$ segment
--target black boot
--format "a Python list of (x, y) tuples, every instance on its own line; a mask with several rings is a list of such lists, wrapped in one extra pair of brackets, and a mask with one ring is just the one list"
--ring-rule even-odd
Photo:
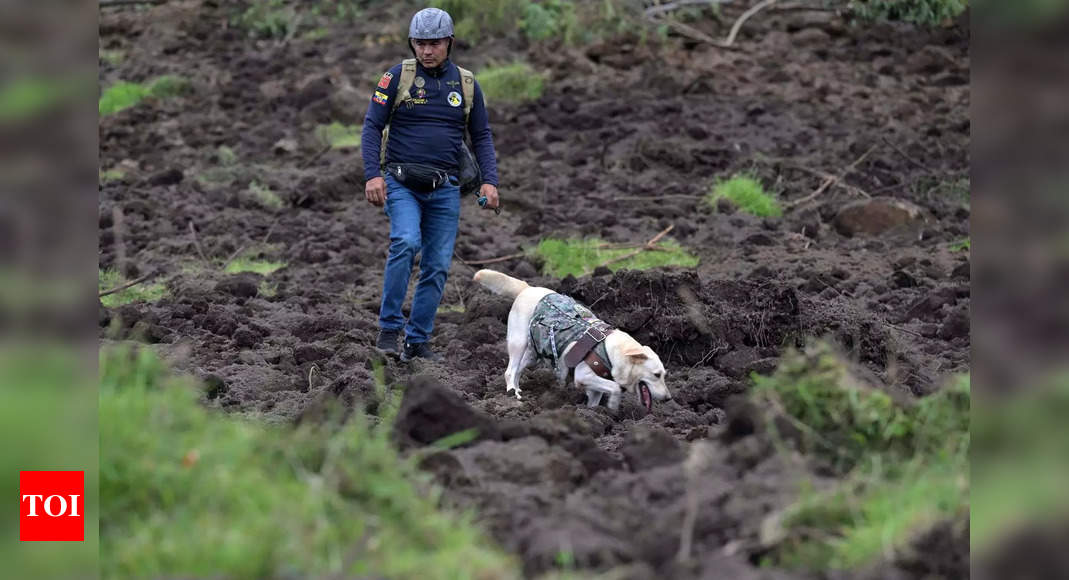
[(420, 358), (432, 361), (436, 361), (441, 360), (439, 356), (431, 350), (427, 342), (416, 343), (412, 343), (405, 341), (404, 348), (401, 358), (402, 361), (409, 361), (415, 358)]
[(377, 347), (382, 353), (386, 354), (395, 355), (399, 354), (400, 350), (398, 345), (400, 332), (398, 329), (382, 329), (379, 333), (377, 343)]

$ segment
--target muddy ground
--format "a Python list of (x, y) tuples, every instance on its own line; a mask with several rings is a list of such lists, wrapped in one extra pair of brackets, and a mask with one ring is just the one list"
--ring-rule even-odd
[[(523, 402), (504, 395), (506, 301), (470, 283), (473, 268), (455, 261), (432, 344), (446, 356), (441, 364), (385, 363), (388, 382), (409, 391), (399, 418), (401, 444), (422, 444), (463, 426), (482, 426), (483, 440), (427, 460), (451, 503), (475, 507), (496, 541), (521, 558), (529, 575), (552, 569), (566, 552), (582, 570), (618, 569), (624, 578), (793, 577), (796, 573), (759, 568), (761, 521), (794, 498), (806, 466), (786, 460), (725, 406), (731, 395), (744, 392), (750, 371), (771, 372), (785, 348), (823, 337), (840, 345), (875, 385), (923, 396), (951, 373), (969, 370), (969, 260), (954, 244), (968, 237), (969, 91), (968, 31), (957, 25), (929, 32), (900, 24), (853, 26), (828, 12), (769, 12), (750, 21), (732, 52), (677, 37), (662, 45), (627, 38), (583, 48), (530, 46), (514, 37), (457, 49), (454, 60), (477, 71), (490, 62), (522, 57), (547, 74), (546, 93), (534, 103), (491, 108), (505, 210), (499, 217), (465, 201), (456, 255), (469, 262), (514, 253), (546, 236), (597, 235), (610, 242), (642, 242), (665, 228), (702, 259), (697, 268), (622, 272), (562, 279), (539, 276), (540, 264), (525, 258), (493, 267), (572, 295), (661, 354), (675, 399), (647, 414), (630, 398), (617, 413), (581, 406), (583, 395), (557, 388), (548, 369), (527, 371)], [(206, 0), (101, 12), (101, 48), (125, 53), (120, 63), (101, 61), (101, 84), (179, 73), (193, 81), (193, 92), (178, 99), (148, 102), (100, 121), (100, 168), (123, 168), (126, 177), (100, 185), (100, 267), (116, 267), (117, 238), (111, 211), (120, 207), (128, 277), (159, 269), (172, 295), (157, 303), (101, 309), (101, 334), (150, 342), (180, 367), (207, 380), (206, 405), (283, 421), (308, 419), (329, 399), (378, 408), (373, 386), (377, 308), (389, 226), (383, 213), (364, 202), (361, 164), (356, 150), (322, 151), (312, 134), (317, 123), (361, 123), (375, 79), (406, 53), (401, 33), (412, 7), (371, 8), (358, 24), (333, 27), (322, 39), (296, 36), (285, 43), (252, 40), (227, 23), (240, 5)], [(910, 551), (866, 574), (876, 577), (959, 577), (967, 572), (968, 539), (937, 529)], [(792, 206), (783, 219), (762, 220), (698, 200), (714, 178), (751, 170)], [(687, 486), (683, 465), (690, 454), (699, 508), (690, 563), (676, 563)], [(271, 275), (225, 274), (219, 265), (241, 249), (289, 264)], [(264, 210), (247, 193), (252, 181), (278, 191), (285, 208)], [(727, 34), (712, 21), (693, 23), (715, 37)], [(224, 144), (236, 153), (236, 161), (219, 157)], [(842, 180), (812, 195), (831, 176)]]

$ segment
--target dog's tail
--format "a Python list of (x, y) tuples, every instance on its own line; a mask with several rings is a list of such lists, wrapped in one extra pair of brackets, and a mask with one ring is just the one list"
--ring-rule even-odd
[(482, 269), (475, 273), (473, 280), (486, 288), (495, 294), (499, 294), (514, 298), (519, 295), (522, 291), (528, 288), (529, 284), (523, 281), (494, 270), (486, 269)]

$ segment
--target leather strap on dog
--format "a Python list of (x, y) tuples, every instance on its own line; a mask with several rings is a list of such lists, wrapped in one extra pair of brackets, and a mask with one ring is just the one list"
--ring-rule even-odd
[(599, 377), (612, 380), (610, 365), (594, 351), (595, 346), (604, 341), (607, 335), (616, 329), (602, 321), (597, 321), (586, 330), (564, 357), (564, 362), (568, 368), (573, 368), (582, 362), (586, 362)]
[(605, 361), (592, 349), (583, 360), (599, 377), (609, 380), (613, 380), (608, 363)]

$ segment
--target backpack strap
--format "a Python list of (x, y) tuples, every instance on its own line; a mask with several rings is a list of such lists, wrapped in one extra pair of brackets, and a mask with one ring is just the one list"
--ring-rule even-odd
[(385, 164), (386, 148), (389, 135), (390, 122), (394, 113), (403, 101), (411, 100), (410, 90), (414, 82), (416, 74), (416, 59), (410, 58), (402, 60), (402, 67), (394, 103), (390, 111), (390, 115), (384, 128), (380, 149), (380, 166)]
[(474, 74), (469, 70), (458, 66), (459, 72), (462, 79), (462, 93), (464, 102), (465, 124), (465, 128), (467, 128), (468, 122), (473, 104), (474, 100)]

